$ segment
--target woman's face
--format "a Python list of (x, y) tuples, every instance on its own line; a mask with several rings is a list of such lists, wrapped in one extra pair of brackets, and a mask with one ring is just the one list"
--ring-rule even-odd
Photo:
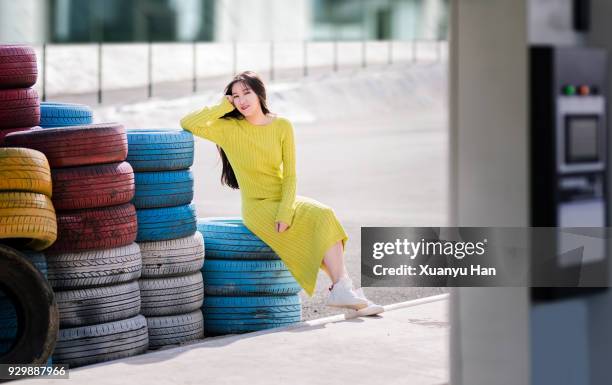
[(236, 82), (232, 87), (232, 93), (233, 101), (234, 105), (242, 115), (249, 116), (261, 113), (261, 106), (257, 95), (246, 83), (240, 82)]

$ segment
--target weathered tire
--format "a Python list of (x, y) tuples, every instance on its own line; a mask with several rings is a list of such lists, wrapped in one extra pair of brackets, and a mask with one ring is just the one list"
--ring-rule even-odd
[(204, 262), (204, 246), (202, 236), (198, 231), (192, 235), (186, 237), (171, 240), (152, 242), (143, 242), (139, 243), (142, 257), (142, 277), (147, 278), (174, 276), (191, 274), (200, 271)]
[(38, 73), (37, 69), (36, 54), (32, 47), (21, 45), (0, 45), (0, 88), (25, 88), (33, 86), (36, 82)]
[(239, 261), (213, 260), (209, 259), (205, 261), (202, 269), (205, 289), (205, 295), (232, 296), (281, 295), (290, 295), (299, 293), (302, 289), (282, 261)]
[(148, 316), (160, 316), (182, 314), (188, 313), (196, 310), (202, 306), (203, 296), (203, 284), (202, 275), (200, 272), (190, 275), (176, 277), (140, 279), (139, 281), (141, 294), (141, 314)]
[(80, 126), (55, 128), (25, 131), (8, 134), (5, 138), (5, 145), (31, 148), (43, 152), (47, 157), (51, 168), (56, 168), (120, 162), (125, 161), (127, 154), (127, 138), (125, 128), (117, 123), (105, 123)]
[(203, 308), (205, 334), (209, 336), (222, 334), (251, 332), (270, 328), (290, 325), (301, 321), (301, 303), (298, 294), (288, 296), (233, 297), (217, 296), (209, 296), (205, 297)]
[(34, 128), (35, 127), (22, 127), (20, 128), (14, 128), (0, 129), (0, 147), (6, 147), (4, 142), (5, 136), (13, 132), (27, 131)]
[(52, 174), (53, 186), (53, 202), (56, 210), (66, 210), (94, 208), (120, 205), (130, 202), (134, 196), (135, 191), (133, 170), (127, 162), (116, 163), (58, 169), (54, 169)]
[(135, 280), (141, 276), (141, 257), (139, 245), (131, 242), (131, 244), (115, 248), (80, 252), (80, 253), (47, 254), (48, 280), (54, 289), (68, 289), (115, 285)]
[(117, 285), (64, 291), (56, 291), (56, 300), (58, 305), (60, 316), (60, 325), (62, 328), (67, 327), (73, 327), (105, 323), (133, 317), (139, 314), (141, 305), (139, 285), (137, 281)]
[(241, 217), (208, 217), (197, 219), (197, 229), (203, 234), (205, 243), (206, 257), (213, 259), (250, 260), (280, 260), (279, 256), (265, 243), (245, 226)]
[(137, 240), (138, 242), (167, 240), (181, 238), (192, 235), (196, 232), (196, 210), (194, 204), (166, 208), (148, 209), (143, 209), (137, 210), (138, 222), (138, 235)]
[(203, 316), (201, 310), (199, 309), (193, 312), (185, 314), (159, 317), (146, 317), (149, 334), (149, 348), (152, 349), (164, 346), (178, 344), (203, 338), (204, 333)]
[(128, 319), (95, 325), (61, 329), (59, 335), (56, 348), (53, 355), (54, 364), (68, 364), (72, 368), (136, 355), (146, 352), (148, 345), (148, 331), (145, 319), (141, 314)]
[(58, 230), (55, 211), (52, 203), (48, 196), (36, 193), (20, 192), (0, 192), (0, 238), (4, 243), (17, 248), (26, 248), (38, 251), (44, 250), (53, 244), (57, 238)]
[(22, 254), (7, 246), (0, 245), (0, 288), (17, 306), (16, 310), (18, 322), (17, 338), (10, 351), (0, 355), (0, 363), (23, 364), (44, 364), (54, 350), (59, 324), (59, 314), (52, 289), (44, 277)]
[(40, 111), (38, 95), (35, 89), (28, 88), (22, 89), (12, 89), (0, 90), (0, 129), (19, 127), (31, 127), (39, 125), (40, 117)]
[(128, 130), (127, 134), (129, 146), (128, 160), (136, 172), (149, 171), (164, 171), (188, 169), (193, 163), (193, 159), (194, 141), (191, 133), (184, 130), (163, 130)]
[(93, 124), (93, 112), (88, 106), (79, 104), (46, 102), (42, 102), (40, 105), (41, 114), (40, 119), (40, 126), (43, 128), (50, 128), (72, 126)]
[(154, 172), (145, 172), (135, 173), (135, 179), (136, 191), (133, 202), (137, 209), (148, 208), (155, 208), (179, 206), (191, 203), (193, 199), (193, 176), (190, 170), (180, 170), (178, 171)]
[(47, 159), (43, 153), (35, 150), (23, 148), (0, 148), (0, 191), (20, 191), (38, 193), (51, 197), (52, 192), (51, 173)]
[(136, 211), (132, 203), (122, 205), (99, 208), (61, 212), (57, 214), (58, 232), (58, 239), (46, 252), (50, 254), (113, 248), (130, 244), (135, 241), (137, 233), (137, 226)]

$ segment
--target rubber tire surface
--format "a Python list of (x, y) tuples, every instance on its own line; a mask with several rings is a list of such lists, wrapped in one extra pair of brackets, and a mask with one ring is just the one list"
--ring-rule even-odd
[(199, 309), (193, 312), (185, 314), (159, 317), (146, 317), (149, 334), (149, 348), (152, 349), (164, 346), (178, 344), (203, 338), (204, 332), (203, 316), (201, 310)]
[(52, 193), (51, 173), (47, 159), (43, 153), (35, 150), (23, 148), (12, 148), (0, 148), (0, 191), (20, 191), (38, 193), (51, 197)]
[(58, 169), (54, 169), (52, 174), (53, 186), (53, 202), (56, 210), (67, 210), (93, 208), (112, 206), (129, 203), (134, 196), (135, 191), (133, 170), (128, 162), (106, 164)]
[(23, 45), (0, 45), (0, 89), (13, 88), (25, 88), (33, 86), (36, 82), (38, 73), (35, 50), (32, 47)]
[(93, 124), (93, 111), (86, 105), (66, 103), (42, 102), (40, 105), (40, 126), (43, 128), (50, 128), (70, 126), (84, 125)]
[(139, 280), (141, 295), (141, 314), (147, 316), (160, 316), (182, 314), (188, 313), (199, 309), (202, 305), (204, 293), (203, 286), (202, 274), (200, 272), (190, 275), (176, 277), (141, 279)]
[(89, 250), (113, 248), (127, 245), (135, 241), (137, 233), (137, 224), (136, 211), (131, 202), (123, 205), (89, 209), (59, 212), (57, 216), (58, 232), (57, 241), (46, 251), (49, 253), (81, 252)]
[(148, 345), (148, 331), (145, 319), (141, 314), (128, 319), (95, 325), (70, 328), (60, 330), (57, 345), (53, 356), (54, 364), (68, 364), (72, 368), (136, 355), (146, 352)]
[(9, 296), (14, 303), (21, 304), (17, 310), (19, 330), (17, 339), (12, 349), (8, 352), (0, 355), (0, 362), (16, 364), (34, 364), (41, 365), (45, 363), (54, 349), (59, 326), (59, 314), (52, 289), (42, 274), (19, 252), (4, 245), (0, 245), (0, 289)]
[(56, 299), (60, 314), (60, 326), (63, 328), (99, 324), (133, 317), (139, 314), (141, 305), (139, 285), (137, 281), (133, 281), (127, 283), (111, 286), (88, 288), (56, 292)]
[(45, 249), (52, 245), (57, 239), (58, 229), (55, 210), (49, 197), (43, 194), (23, 192), (0, 192), (0, 238), (5, 244), (19, 248), (25, 248), (40, 251)]
[(138, 224), (138, 233), (137, 242), (152, 241), (157, 241), (181, 238), (192, 235), (196, 232), (196, 209), (194, 204), (166, 208), (148, 209), (143, 209), (137, 210)]
[(5, 147), (5, 141), (4, 143), (5, 136), (11, 133), (15, 132), (26, 131), (37, 128), (38, 127), (22, 127), (20, 128), (14, 128), (0, 129), (0, 147)]
[(183, 130), (128, 130), (127, 134), (128, 136), (129, 149), (128, 160), (136, 172), (151, 171), (165, 171), (187, 169), (193, 165), (194, 151), (194, 141), (193, 136), (190, 132)]
[(243, 333), (290, 325), (301, 321), (301, 302), (298, 294), (289, 296), (229, 297), (231, 296), (205, 296), (203, 309), (206, 336), (234, 333)]
[(299, 293), (302, 289), (282, 261), (241, 261), (213, 260), (209, 259), (205, 261), (202, 271), (205, 284), (205, 295), (226, 296), (249, 296), (272, 295), (290, 295)]
[(117, 123), (105, 123), (80, 126), (23, 131), (9, 134), (5, 137), (5, 145), (31, 148), (43, 152), (47, 157), (51, 168), (57, 168), (121, 162), (125, 161), (127, 156), (127, 138), (124, 126)]
[(68, 289), (115, 285), (135, 280), (141, 276), (141, 256), (138, 244), (132, 243), (125, 246), (114, 248), (80, 252), (80, 253), (47, 254), (48, 280), (54, 289)]
[[(0, 354), (6, 352), (14, 340), (17, 334), (17, 314), (14, 306), (7, 296), (0, 289), (0, 345), (5, 346), (0, 348)], [(26, 259), (36, 267), (43, 275), (45, 278), (47, 275), (47, 266), (44, 254), (36, 252), (26, 251), (20, 251)]]
[(40, 114), (39, 99), (36, 90), (29, 88), (21, 89), (8, 89), (4, 90), (0, 89), (0, 129), (20, 127), (31, 127), (39, 125), (40, 119)]
[(149, 278), (174, 276), (191, 274), (200, 271), (204, 262), (204, 246), (202, 236), (198, 231), (192, 235), (182, 238), (177, 239), (153, 242), (143, 242), (139, 243), (142, 257), (142, 277)]
[(135, 173), (135, 178), (136, 192), (133, 202), (137, 209), (146, 208), (157, 208), (178, 206), (188, 204), (192, 202), (194, 193), (193, 188), (194, 180), (191, 171), (187, 170), (179, 170), (177, 171), (149, 172)]
[(197, 224), (198, 231), (202, 232), (205, 241), (206, 257), (214, 259), (249, 260), (280, 260), (279, 256), (265, 243), (245, 226), (241, 217), (207, 217), (198, 219)]

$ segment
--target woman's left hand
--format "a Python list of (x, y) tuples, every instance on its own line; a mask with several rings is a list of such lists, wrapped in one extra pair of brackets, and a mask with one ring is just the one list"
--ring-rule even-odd
[(284, 232), (284, 231), (290, 226), (285, 223), (280, 221), (276, 222), (276, 231), (280, 233)]

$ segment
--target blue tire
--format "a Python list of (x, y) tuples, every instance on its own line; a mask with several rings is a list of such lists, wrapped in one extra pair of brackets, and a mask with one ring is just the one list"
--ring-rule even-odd
[(43, 128), (50, 128), (70, 126), (87, 125), (93, 123), (93, 111), (88, 106), (77, 104), (64, 103), (42, 102), (40, 105), (40, 122), (39, 126)]
[(146, 208), (155, 208), (179, 206), (191, 203), (193, 199), (193, 187), (194, 181), (192, 173), (188, 170), (180, 170), (178, 171), (148, 172), (143, 172), (135, 173), (135, 183), (136, 191), (132, 202), (137, 209)]
[(209, 217), (205, 218), (199, 218), (197, 225), (199, 231), (203, 234), (205, 245), (205, 252), (207, 257), (219, 259), (231, 259), (248, 260), (252, 259), (275, 260), (280, 259), (278, 255), (264, 242), (245, 226), (241, 217)]
[(136, 242), (150, 241), (159, 241), (186, 237), (194, 234), (196, 230), (196, 210), (194, 204), (165, 208), (147, 209), (137, 210), (138, 233)]
[(202, 269), (204, 282), (205, 295), (228, 296), (282, 295), (296, 294), (302, 289), (282, 261), (233, 261), (206, 259)]
[(301, 303), (300, 298), (297, 294), (286, 296), (259, 296), (255, 297), (205, 296), (203, 310), (206, 336), (234, 333), (243, 333), (290, 325), (301, 321)]
[(193, 136), (190, 132), (183, 130), (160, 130), (128, 130), (127, 134), (128, 138), (128, 155), (127, 160), (136, 172), (160, 171), (164, 171), (188, 169), (193, 164), (194, 152), (194, 143)]

